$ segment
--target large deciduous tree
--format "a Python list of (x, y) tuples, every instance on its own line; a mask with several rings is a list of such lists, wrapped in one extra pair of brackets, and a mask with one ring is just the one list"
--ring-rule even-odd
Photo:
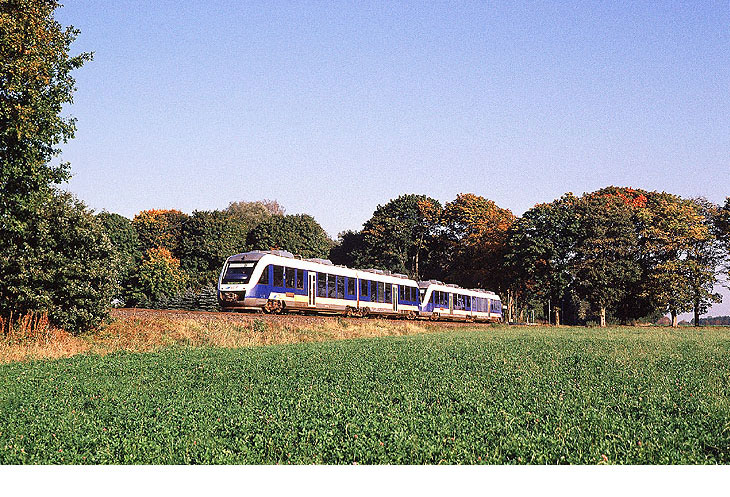
[(377, 207), (373, 215), (365, 224), (360, 234), (362, 242), (358, 260), (360, 267), (372, 267), (389, 270), (398, 273), (404, 273), (418, 280), (423, 276), (423, 268), (427, 264), (430, 253), (430, 244), (437, 228), (442, 209), (438, 201), (424, 195), (406, 194)]
[(575, 247), (578, 242), (580, 223), (576, 206), (580, 199), (569, 193), (548, 204), (538, 204), (528, 211), (511, 226), (506, 243), (506, 275), (514, 287), (513, 292), (520, 290), (527, 293), (525, 300), (549, 303), (548, 307), (554, 312), (553, 322), (560, 325), (560, 312), (571, 303), (571, 292), (573, 284), (573, 266), (575, 258)]
[(615, 196), (602, 194), (590, 194), (582, 197), (576, 206), (580, 225), (579, 234), (575, 248), (575, 259), (573, 269), (576, 289), (581, 297), (592, 305), (599, 314), (601, 327), (606, 327), (606, 312), (608, 308), (614, 306), (624, 297), (628, 290), (641, 279), (641, 269), (638, 263), (639, 241), (635, 228), (634, 211), (624, 200)]
[(646, 274), (647, 288), (660, 308), (672, 315), (672, 325), (677, 327), (677, 317), (679, 313), (695, 310), (695, 322), (699, 324), (699, 315), (705, 312), (711, 303), (720, 301), (720, 295), (712, 291), (717, 277), (716, 268), (720, 261), (720, 255), (715, 228), (716, 207), (702, 199), (688, 200), (666, 193), (656, 193), (648, 197), (647, 209), (643, 210), (642, 235), (644, 248), (653, 263)]
[(457, 195), (457, 198), (445, 206), (441, 218), (441, 224), (446, 241), (445, 263), (447, 267), (445, 277), (450, 281), (468, 288), (478, 287), (493, 290), (503, 290), (506, 284), (503, 270), (507, 233), (515, 218), (511, 211), (498, 207), (494, 202), (483, 197), (469, 193)]
[(0, 0), (0, 315), (4, 317), (32, 312), (46, 312), (53, 323), (75, 332), (97, 325), (107, 315), (114, 284), (108, 271), (111, 254), (109, 242), (98, 222), (82, 204), (69, 195), (56, 190), (54, 186), (70, 178), (69, 164), (53, 161), (60, 153), (59, 145), (74, 137), (75, 119), (61, 116), (63, 106), (72, 102), (76, 84), (70, 73), (92, 58), (90, 53), (70, 56), (70, 47), (78, 32), (72, 27), (62, 28), (53, 16), (58, 3), (52, 0)]

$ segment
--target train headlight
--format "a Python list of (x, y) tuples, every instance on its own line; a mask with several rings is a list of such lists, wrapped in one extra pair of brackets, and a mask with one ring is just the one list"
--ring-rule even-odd
[(235, 302), (238, 300), (238, 296), (236, 293), (232, 292), (223, 292), (221, 295), (222, 300), (226, 302)]

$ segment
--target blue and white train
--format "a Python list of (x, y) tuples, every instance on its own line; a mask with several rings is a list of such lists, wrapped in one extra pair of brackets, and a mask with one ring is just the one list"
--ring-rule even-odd
[(284, 251), (254, 251), (229, 257), (224, 265), (218, 284), (218, 298), (223, 310), (262, 310), (267, 313), (302, 312), (326, 312), (362, 317), (370, 315), (395, 316), (411, 319), (419, 318), (489, 321), (501, 321), (501, 302), (496, 294), (480, 290), (468, 290), (434, 281), (418, 283), (404, 276), (377, 270), (357, 270), (335, 265), (324, 259), (302, 259)]

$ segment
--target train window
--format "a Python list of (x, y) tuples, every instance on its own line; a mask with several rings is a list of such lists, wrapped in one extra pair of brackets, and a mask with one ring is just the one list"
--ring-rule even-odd
[(355, 284), (356, 282), (354, 278), (347, 278), (347, 292), (349, 296), (355, 296), (356, 291), (355, 288)]
[(409, 287), (410, 289), (410, 299), (408, 299), (412, 302), (415, 302), (417, 299), (417, 289), (414, 287)]
[(328, 274), (327, 277), (327, 283), (328, 289), (327, 296), (330, 298), (336, 298), (336, 276), (334, 275)]
[(398, 285), (398, 291), (397, 291), (399, 303), (405, 300), (404, 292), (405, 288), (403, 285)]
[(285, 270), (285, 285), (287, 288), (294, 289), (295, 287), (295, 270), (294, 268), (286, 267)]
[(360, 280), (360, 299), (363, 300), (370, 300), (369, 298), (368, 285), (368, 281), (366, 280)]
[(273, 286), (278, 287), (284, 287), (284, 269), (282, 266), (274, 265), (273, 268)]
[(317, 273), (317, 297), (327, 297), (326, 286), (326, 279), (327, 275), (324, 273)]
[(230, 262), (222, 279), (222, 283), (242, 284), (247, 283), (254, 270), (255, 262)]
[(378, 292), (377, 298), (377, 302), (381, 302), (380, 303), (384, 302), (384, 283), (382, 282), (377, 282), (377, 294)]
[(298, 269), (296, 269), (296, 289), (304, 290), (305, 286), (305, 279), (306, 279), (304, 270)]
[(390, 283), (386, 283), (385, 286), (385, 296), (384, 300), (387, 304), (392, 302), (392, 297), (391, 293), (392, 289), (392, 285)]
[(345, 286), (344, 277), (342, 276), (336, 276), (336, 298), (340, 299), (344, 299), (345, 297)]
[(471, 296), (465, 296), (465, 306), (466, 310), (471, 310)]

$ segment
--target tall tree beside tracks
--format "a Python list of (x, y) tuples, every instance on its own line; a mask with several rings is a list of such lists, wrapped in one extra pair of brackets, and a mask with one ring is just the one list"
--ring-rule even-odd
[(440, 220), (447, 241), (446, 263), (448, 267), (446, 279), (467, 288), (478, 287), (493, 290), (504, 290), (507, 283), (503, 278), (504, 274), (503, 270), (507, 233), (515, 218), (511, 211), (498, 207), (494, 202), (483, 197), (468, 193), (457, 195), (457, 198), (445, 206)]
[(70, 165), (54, 161), (60, 154), (60, 144), (74, 137), (75, 119), (61, 116), (63, 106), (72, 102), (76, 83), (70, 73), (92, 58), (90, 53), (70, 56), (70, 46), (79, 32), (72, 27), (62, 28), (54, 18), (54, 11), (60, 5), (54, 0), (0, 0), (0, 315), (6, 316), (32, 312), (47, 312), (54, 323), (75, 332), (93, 326), (107, 315), (112, 289), (104, 272), (109, 242), (96, 221), (79, 202), (53, 188), (70, 177)]
[(526, 212), (510, 228), (506, 243), (505, 270), (507, 277), (515, 286), (512, 293), (526, 293), (524, 299), (541, 305), (547, 301), (551, 310), (555, 315), (550, 317), (553, 323), (560, 324), (560, 311), (564, 309), (571, 300), (570, 293), (573, 286), (573, 265), (575, 258), (575, 248), (579, 238), (580, 222), (576, 206), (580, 199), (569, 193), (548, 204), (538, 204)]
[(580, 228), (578, 239), (575, 248), (575, 259), (572, 264), (576, 289), (581, 297), (592, 305), (599, 314), (601, 327), (606, 327), (606, 310), (620, 301), (630, 287), (636, 284), (641, 276), (641, 269), (638, 263), (639, 243), (635, 228), (634, 213), (630, 206), (623, 200), (611, 195), (592, 195), (581, 196), (580, 202), (576, 205)]
[(361, 232), (363, 251), (360, 261), (361, 266), (368, 266), (407, 274), (413, 278), (420, 279), (423, 275), (423, 269), (428, 263), (431, 239), (435, 236), (442, 209), (441, 204), (436, 200), (423, 195), (406, 194), (377, 207), (373, 215), (365, 224)]
[(649, 196), (648, 208), (640, 213), (646, 217), (643, 223), (642, 237), (644, 241), (644, 250), (649, 253), (654, 263), (647, 275), (649, 290), (662, 310), (672, 315), (672, 326), (677, 327), (677, 314), (694, 310), (695, 314), (695, 321), (699, 323), (699, 315), (705, 311), (711, 303), (720, 301), (720, 295), (713, 292), (717, 274), (716, 269), (720, 254), (716, 235), (714, 231), (716, 210), (710, 203), (700, 200), (688, 200), (666, 193)]

